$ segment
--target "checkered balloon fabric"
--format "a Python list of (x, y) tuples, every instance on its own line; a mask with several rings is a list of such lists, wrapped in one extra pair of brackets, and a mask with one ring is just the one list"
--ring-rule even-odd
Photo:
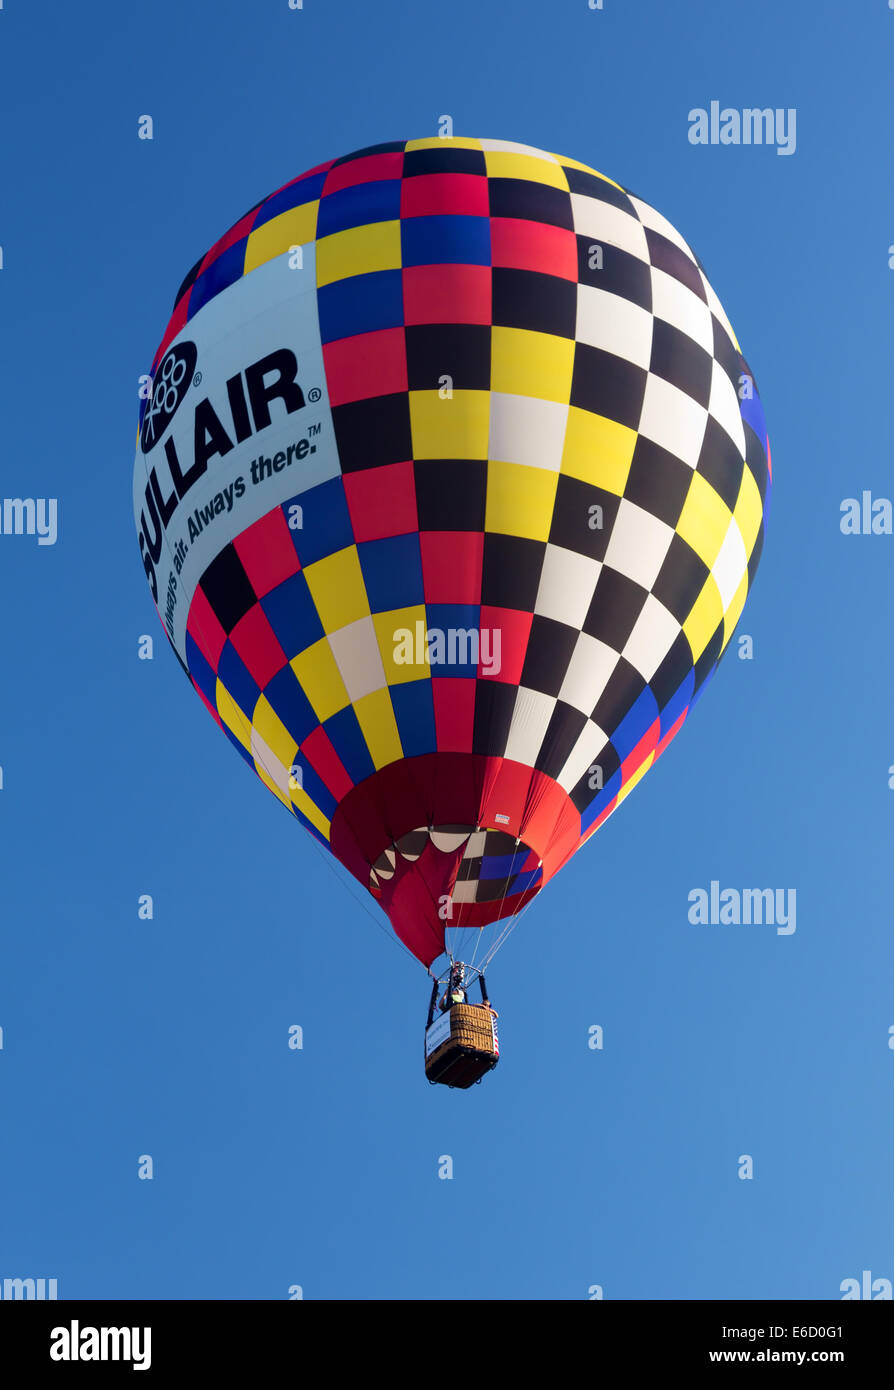
[(757, 387), (725, 313), (690, 245), (658, 211), (580, 162), (501, 140), (432, 138), (374, 146), (308, 171), (250, 210), (201, 258), (184, 282), (151, 369), (152, 384), (141, 412), (134, 480), (135, 515), (144, 567), (171, 644), (213, 718), (268, 788), (381, 901), (401, 939), (428, 965), (445, 946), (438, 904), (449, 898), (454, 920), (474, 927), (516, 913), (618, 806), (676, 735), (715, 669), (740, 617), (760, 556), (771, 475), (767, 433)]

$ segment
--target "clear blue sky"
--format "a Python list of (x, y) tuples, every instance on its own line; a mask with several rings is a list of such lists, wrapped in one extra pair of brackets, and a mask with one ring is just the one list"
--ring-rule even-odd
[[(891, 86), (894, 16), (883, 4), (610, 1), (594, 13), (583, 0), (377, 4), (158, 0), (149, 7), (92, 0), (71, 7), (7, 0), (0, 15), (0, 493), (60, 499), (57, 545), (1, 535), (0, 830), (0, 1277), (58, 1277), (61, 1297), (282, 1299), (298, 1283), (307, 1298), (585, 1299), (594, 1283), (610, 1298), (835, 1298), (845, 1277), (894, 1276), (891, 1182), (894, 994), (891, 895), (894, 735), (891, 707), (894, 536), (842, 537), (839, 503), (865, 489), (891, 496)], [(762, 390), (776, 483), (767, 546), (739, 631), (754, 637), (753, 662), (729, 653), (693, 717), (652, 773), (534, 905), (489, 975), (505, 1056), (496, 1072), (468, 1094), (427, 1087), (420, 1058), (427, 978), (376, 926), (349, 885), (244, 766), (187, 687), (153, 611), (133, 531), (131, 485), (139, 374), (147, 370), (183, 275), (221, 233), (261, 197), (314, 164), (376, 142), (431, 134), (447, 112), (458, 133), (518, 140), (588, 162), (659, 208), (694, 245), (732, 321)], [(797, 151), (689, 145), (687, 113), (710, 104), (797, 108)], [(796, 889), (797, 931), (689, 925), (688, 892), (710, 885)], [(156, 637), (156, 660), (137, 661), (138, 638)], [(154, 895), (154, 920), (137, 920), (141, 893)], [(139, 1155), (153, 1155), (155, 1179), (137, 1180)], [(754, 1180), (738, 1180), (737, 1157), (753, 1155)], [(303, 1026), (304, 1050), (288, 1050), (289, 1025)], [(605, 1028), (604, 1050), (587, 1048), (592, 1023)], [(151, 144), (136, 137), (144, 113), (156, 123)], [(454, 1179), (438, 1179), (439, 1156), (453, 1157)]]

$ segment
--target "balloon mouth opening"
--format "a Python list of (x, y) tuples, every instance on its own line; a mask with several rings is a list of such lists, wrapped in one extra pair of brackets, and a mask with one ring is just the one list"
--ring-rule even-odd
[[(536, 852), (522, 841), (498, 828), (454, 824), (429, 827), (419, 827), (408, 832), (383, 851), (370, 869), (368, 889), (378, 899), (383, 889), (392, 883), (430, 847), (442, 855), (455, 857), (457, 865), (451, 896), (455, 909), (462, 910), (462, 904), (498, 902), (511, 893), (517, 893), (539, 874), (540, 862)], [(519, 877), (527, 881), (519, 886)]]

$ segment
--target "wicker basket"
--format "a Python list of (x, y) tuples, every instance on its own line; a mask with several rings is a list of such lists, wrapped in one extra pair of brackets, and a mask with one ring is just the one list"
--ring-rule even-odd
[(489, 1010), (480, 1006), (458, 1003), (449, 1010), (450, 1034), (425, 1060), (426, 1075), (430, 1081), (464, 1089), (473, 1084), (496, 1065), (499, 1055), (495, 1046), (492, 1016)]

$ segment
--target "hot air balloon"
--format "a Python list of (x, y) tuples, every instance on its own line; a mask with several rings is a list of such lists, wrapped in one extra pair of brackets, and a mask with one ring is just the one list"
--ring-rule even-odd
[[(142, 404), (134, 474), (134, 509), (143, 564), (165, 630), (184, 671), (215, 722), (268, 789), (384, 909), (397, 936), (433, 977), (426, 1064), (429, 1079), (468, 1086), (499, 1054), (483, 973), (522, 911), (628, 795), (676, 735), (709, 682), (739, 618), (760, 557), (771, 473), (766, 424), (754, 378), (701, 263), (675, 228), (647, 203), (581, 162), (501, 139), (432, 138), (379, 144), (312, 168), (255, 205), (196, 263), (179, 289)], [(482, 1006), (462, 998), (435, 1017), (438, 990), (460, 959), (482, 984)]]

